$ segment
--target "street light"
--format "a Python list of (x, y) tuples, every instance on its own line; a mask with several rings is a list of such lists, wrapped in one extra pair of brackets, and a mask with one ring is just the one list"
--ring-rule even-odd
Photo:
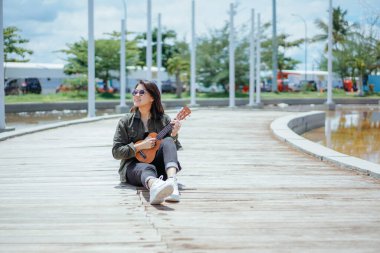
[(292, 16), (298, 17), (304, 22), (305, 28), (305, 43), (304, 41), (305, 45), (305, 81), (307, 81), (307, 24), (305, 20), (302, 16), (296, 14), (292, 14)]
[(126, 9), (126, 1), (122, 0), (124, 12), (124, 18), (121, 19), (121, 38), (120, 45), (120, 102), (119, 106), (116, 106), (116, 110), (120, 113), (124, 113), (128, 110), (127, 109), (125, 98), (126, 88), (126, 61), (125, 57), (126, 53), (125, 51), (126, 35), (126, 20), (127, 16)]
[(4, 99), (5, 101), (4, 84), (4, 52), (3, 39), (4, 41), (3, 34), (3, 0), (0, 0), (0, 32), (1, 30), (0, 37), (0, 132), (6, 128), (5, 117), (5, 104)]
[(146, 80), (151, 80), (152, 78), (152, 33), (151, 28), (152, 20), (151, 22), (152, 9), (152, 5), (151, 0), (147, 0), (147, 39), (146, 56), (147, 76)]
[(327, 94), (327, 99), (326, 104), (328, 105), (329, 109), (333, 110), (335, 108), (334, 103), (332, 99), (332, 71), (333, 73), (332, 66), (332, 42), (333, 38), (332, 34), (333, 26), (333, 13), (332, 0), (329, 0), (329, 16), (328, 35), (328, 75)]
[(272, 0), (272, 92), (277, 92), (278, 90), (277, 78), (278, 60), (278, 50), (277, 31), (277, 21), (276, 0)]
[(95, 51), (94, 28), (94, 0), (88, 0), (88, 50), (87, 48), (88, 54), (87, 58), (88, 66), (88, 117), (95, 117), (95, 61)]

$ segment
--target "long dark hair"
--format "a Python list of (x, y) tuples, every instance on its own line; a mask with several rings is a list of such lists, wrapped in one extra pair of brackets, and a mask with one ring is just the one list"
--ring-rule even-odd
[[(160, 92), (155, 82), (146, 80), (140, 80), (135, 86), (135, 90), (139, 84), (143, 85), (146, 91), (151, 95), (154, 100), (150, 109), (151, 115), (154, 119), (158, 119), (163, 116), (164, 112), (164, 110), (161, 101), (161, 97)], [(138, 107), (133, 106), (130, 111), (132, 112), (136, 112), (137, 108)]]

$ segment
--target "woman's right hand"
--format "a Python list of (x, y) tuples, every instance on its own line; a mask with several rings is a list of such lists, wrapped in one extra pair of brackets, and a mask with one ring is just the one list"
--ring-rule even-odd
[(138, 150), (150, 149), (154, 147), (156, 144), (156, 138), (147, 137), (147, 138), (137, 144), (134, 144), (135, 148)]

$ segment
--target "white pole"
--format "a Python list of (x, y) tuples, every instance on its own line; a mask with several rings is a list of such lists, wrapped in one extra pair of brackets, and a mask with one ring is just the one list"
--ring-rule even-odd
[(195, 24), (195, 0), (192, 0), (192, 23), (191, 21), (192, 27), (192, 31), (191, 52), (191, 84), (190, 91), (191, 99), (190, 104), (191, 106), (195, 106), (196, 104), (196, 89), (195, 85), (196, 77), (196, 43)]
[(95, 57), (94, 42), (94, 4), (93, 0), (88, 0), (88, 117), (95, 117), (95, 68), (94, 61)]
[(124, 19), (121, 20), (121, 35), (120, 54), (120, 110), (122, 110), (121, 108), (125, 108), (126, 106), (126, 98), (125, 100), (126, 92), (126, 49), (125, 45), (126, 41), (126, 21), (127, 17), (126, 8), (126, 4), (125, 0), (122, 0), (123, 4), (124, 14)]
[(305, 74), (306, 82), (308, 78), (307, 73), (307, 48), (308, 44), (307, 43), (307, 24), (305, 19), (303, 18), (302, 18), (304, 22), (305, 26)]
[(147, 0), (147, 42), (146, 55), (147, 73), (147, 80), (151, 80), (152, 78), (152, 73), (151, 69), (152, 65), (152, 43), (151, 20), (151, 14), (152, 16), (151, 7), (151, 0)]
[(334, 104), (332, 98), (332, 28), (333, 20), (332, 10), (333, 12), (332, 5), (332, 0), (329, 0), (329, 17), (328, 36), (328, 76), (327, 95), (327, 105), (331, 105)]
[(255, 57), (255, 34), (254, 30), (255, 25), (254, 18), (254, 9), (252, 9), (251, 12), (251, 22), (250, 41), (250, 54), (249, 83), (249, 106), (253, 106), (254, 104), (254, 91), (255, 75), (254, 71)]
[(161, 13), (159, 13), (158, 16), (158, 25), (157, 44), (157, 84), (158, 88), (160, 91), (161, 94), (162, 92), (162, 86), (161, 77), (162, 59), (162, 41), (161, 22)]
[(1, 28), (0, 37), (0, 132), (6, 128), (5, 117), (5, 103), (4, 82), (4, 46), (3, 25), (3, 0), (0, 0), (0, 30)]
[(276, 16), (276, 0), (273, 0), (272, 3), (272, 23), (273, 21), (272, 28), (272, 59), (273, 63), (272, 68), (273, 68), (272, 73), (272, 92), (276, 92), (277, 90), (277, 71), (278, 65), (277, 60), (277, 52), (278, 48), (277, 43), (277, 30), (276, 25), (277, 27)]
[(234, 53), (235, 49), (234, 40), (234, 18), (235, 12), (233, 4), (231, 2), (230, 7), (230, 24), (229, 45), (229, 107), (235, 107), (235, 74)]
[(121, 37), (120, 56), (120, 107), (124, 107), (126, 105), (126, 101), (125, 97), (126, 93), (126, 74), (125, 76), (126, 68), (126, 62), (125, 57), (126, 59), (125, 44), (125, 19), (122, 19), (121, 22)]
[(260, 98), (261, 92), (261, 47), (261, 18), (260, 13), (258, 13), (257, 18), (257, 30), (256, 43), (257, 41), (256, 48), (256, 54), (257, 52), (256, 59), (256, 104), (260, 105), (261, 103), (261, 96)]

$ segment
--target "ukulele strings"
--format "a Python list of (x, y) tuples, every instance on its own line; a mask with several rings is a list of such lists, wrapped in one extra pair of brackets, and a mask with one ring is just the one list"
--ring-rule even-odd
[[(161, 140), (171, 129), (172, 131), (172, 126), (170, 123), (168, 124), (157, 134), (156, 138), (157, 140)], [(178, 113), (176, 118), (178, 119), (182, 119), (185, 117), (182, 114), (184, 108)]]
[(171, 124), (170, 123), (163, 128), (165, 129), (162, 129), (159, 133), (156, 138), (157, 140), (161, 140), (172, 128)]

